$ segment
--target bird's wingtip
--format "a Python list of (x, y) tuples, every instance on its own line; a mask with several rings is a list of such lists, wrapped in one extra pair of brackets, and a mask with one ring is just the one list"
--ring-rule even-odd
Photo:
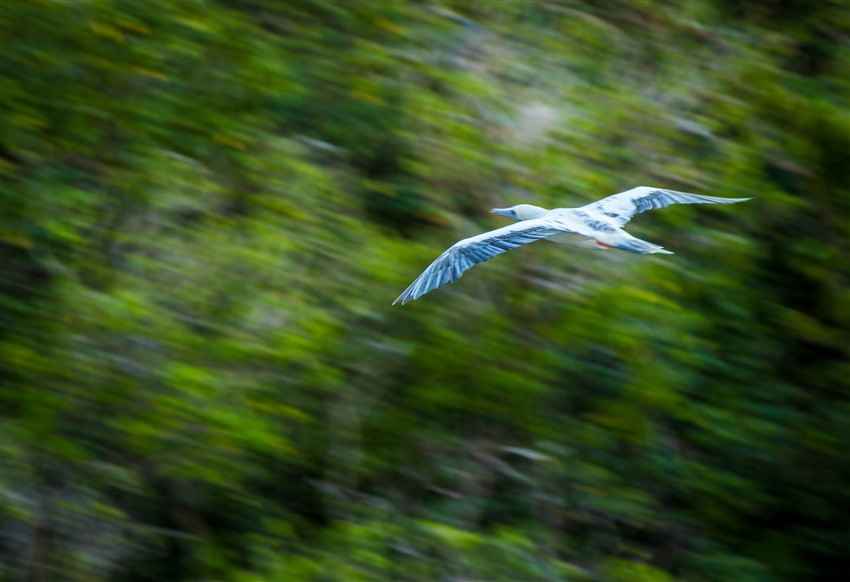
[(402, 306), (416, 298), (412, 297), (406, 293), (402, 293), (401, 295), (394, 300), (392, 304), (393, 306), (398, 305)]

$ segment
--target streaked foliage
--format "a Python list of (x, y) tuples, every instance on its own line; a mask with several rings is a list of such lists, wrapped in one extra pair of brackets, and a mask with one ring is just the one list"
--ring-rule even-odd
[[(0, 398), (0, 580), (602, 580), (618, 582), (810, 580), (845, 574), (850, 544), (850, 374), (850, 261), (850, 6), (846, 2), (686, 0), (551, 1), (275, 0), (4, 0), (0, 15)], [(722, 196), (755, 196), (750, 204), (732, 208), (673, 208), (636, 219), (631, 231), (678, 252), (660, 260), (540, 243), (477, 268), (459, 283), (399, 310), (389, 303), (448, 243), (491, 226), (486, 209), (521, 202), (570, 207), (640, 183)]]

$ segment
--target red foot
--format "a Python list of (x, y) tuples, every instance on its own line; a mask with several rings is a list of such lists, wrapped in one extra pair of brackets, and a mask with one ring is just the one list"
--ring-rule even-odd
[(603, 243), (597, 240), (598, 241), (595, 241), (597, 247), (600, 248), (605, 249), (609, 249), (614, 248), (609, 245)]

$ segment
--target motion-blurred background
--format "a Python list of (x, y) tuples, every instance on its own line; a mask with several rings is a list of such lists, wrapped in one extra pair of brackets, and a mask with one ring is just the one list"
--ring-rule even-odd
[[(0, 24), (0, 580), (146, 581), (591, 580), (618, 582), (818, 580), (847, 573), (850, 548), (850, 243), (850, 5), (847, 1), (578, 0), (2, 0)], [(503, 224), (486, 210), (522, 202), (573, 207), (638, 184), (755, 200), (735, 207), (674, 207), (635, 218), (630, 231), (678, 252), (662, 259), (539, 243), (479, 266), (459, 282), (400, 309), (389, 304), (431, 260), (457, 239)]]

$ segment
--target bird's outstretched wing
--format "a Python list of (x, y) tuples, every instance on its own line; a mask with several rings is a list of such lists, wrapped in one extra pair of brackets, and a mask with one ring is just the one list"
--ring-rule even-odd
[(663, 208), (675, 204), (732, 204), (747, 201), (751, 198), (728, 198), (695, 194), (644, 186), (639, 186), (623, 192), (609, 196), (584, 207), (584, 209), (600, 212), (613, 219), (623, 226), (634, 216), (652, 209)]
[(459, 241), (449, 248), (427, 267), (392, 304), (403, 304), (415, 300), (434, 289), (453, 282), (460, 278), (465, 271), (479, 263), (484, 262), (509, 250), (558, 234), (571, 231), (557, 221), (540, 218), (520, 222)]

